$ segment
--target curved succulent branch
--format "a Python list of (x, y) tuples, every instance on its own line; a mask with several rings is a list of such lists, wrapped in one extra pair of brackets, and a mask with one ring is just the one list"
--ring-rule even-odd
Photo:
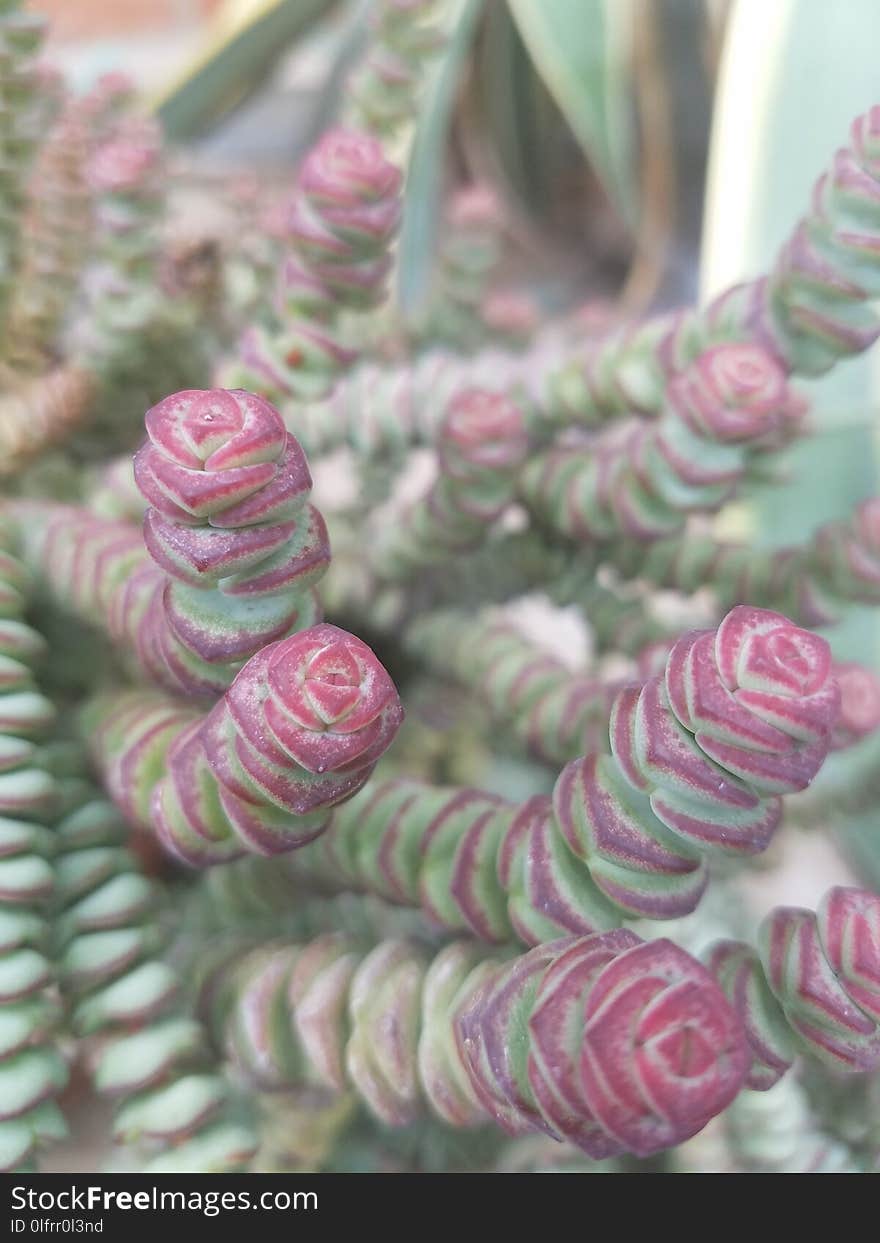
[(402, 131), (412, 126), (418, 110), (418, 103), (430, 61), (440, 52), (448, 36), (436, 18), (443, 16), (445, 0), (378, 0), (370, 12), (371, 36), (366, 53), (352, 74), (348, 86), (347, 112), (353, 124), (386, 140), (400, 139)]
[(880, 498), (871, 498), (858, 505), (850, 518), (834, 520), (817, 529), (804, 545), (767, 549), (718, 540), (710, 535), (688, 534), (659, 540), (648, 545), (630, 540), (609, 545), (609, 557), (622, 573), (639, 576), (656, 585), (689, 593), (710, 584), (722, 608), (743, 601), (781, 609), (804, 625), (825, 625), (839, 620), (843, 606), (854, 603), (873, 604), (880, 602)]
[(439, 476), (426, 496), (404, 513), (401, 523), (381, 540), (375, 554), (376, 573), (390, 579), (404, 578), (421, 566), (452, 558), (456, 552), (473, 545), (501, 514), (513, 498), (516, 475), (526, 457), (528, 446), (521, 411), (505, 396), (474, 389), (459, 394), (450, 405), (436, 438)]
[(71, 428), (83, 420), (95, 391), (94, 377), (74, 364), (64, 364), (39, 376), (27, 378), (9, 387), (0, 398), (0, 479), (14, 476), (25, 462), (50, 444), (63, 438)]
[(587, 449), (557, 448), (533, 459), (523, 474), (521, 492), (531, 508), (558, 531), (580, 540), (605, 540), (621, 535), (649, 541), (682, 528), (688, 513), (715, 510), (731, 496), (753, 453), (786, 436), (806, 408), (788, 388), (784, 370), (767, 350), (757, 345), (721, 344), (704, 351), (688, 368), (669, 381), (662, 413), (656, 421), (631, 424), (620, 435), (608, 436)]
[(325, 936), (307, 945), (257, 950), (212, 990), (211, 1006), (218, 1035), (242, 1074), (264, 1089), (310, 1078), (337, 1092), (352, 1088), (383, 1123), (397, 1127), (411, 1121), (425, 1101), (449, 1126), (472, 1126), (492, 1118), (511, 1135), (540, 1131), (571, 1142), (595, 1158), (628, 1151), (644, 1155), (661, 1150), (698, 1131), (737, 1094), (748, 1063), (742, 1029), (707, 970), (669, 941), (646, 943), (629, 931), (555, 941), (505, 963), (487, 960), (468, 942), (453, 942), (429, 961), (418, 944), (397, 940), (384, 941), (365, 954), (342, 934)]
[(204, 1031), (184, 1010), (177, 971), (164, 959), (165, 939), (156, 918), (157, 892), (125, 845), (126, 828), (118, 813), (78, 771), (79, 748), (56, 747), (50, 759), (58, 773), (62, 814), (56, 826), (57, 854), (54, 935), (60, 980), (69, 1001), (73, 1030), (94, 1045), (89, 1066), (96, 1089), (117, 1099), (114, 1138), (142, 1151), (147, 1169), (155, 1172), (230, 1171), (245, 1168), (257, 1145), (248, 1127), (233, 1119), (227, 1084), (209, 1062)]
[(562, 764), (582, 753), (608, 749), (608, 720), (612, 702), (626, 679), (603, 677), (594, 673), (579, 673), (524, 636), (511, 623), (485, 616), (474, 619), (466, 613), (450, 610), (419, 616), (408, 628), (405, 638), (406, 648), (439, 673), (449, 675), (468, 688), (485, 704), (495, 725), (511, 734), (528, 752), (549, 763)]
[[(514, 392), (513, 400), (520, 403), (522, 386), (537, 364), (531, 356), (521, 357), (499, 350), (483, 350), (472, 358), (461, 358), (451, 352), (433, 348), (398, 366), (364, 360), (342, 377), (326, 400), (298, 406), (287, 419), (308, 453), (316, 455), (349, 445), (359, 456), (372, 460), (383, 460), (419, 444), (433, 444), (450, 404), (461, 391), (477, 388)], [(523, 402), (524, 414), (532, 432), (532, 402)]]
[(156, 281), (159, 250), (157, 228), (164, 206), (161, 190), (163, 152), (159, 128), (149, 117), (123, 116), (112, 127), (91, 155), (87, 171), (88, 182), (95, 199), (96, 266), (88, 281), (88, 318), (79, 326), (73, 352), (102, 376), (143, 346), (142, 335), (156, 313), (160, 296)]
[(54, 722), (54, 707), (34, 686), (30, 667), (45, 647), (40, 636), (21, 620), (28, 575), (12, 553), (11, 530), (0, 526), (0, 799), (0, 1168), (7, 1170), (23, 1167), (41, 1143), (65, 1134), (65, 1125), (54, 1101), (67, 1082), (67, 1067), (50, 1039), (58, 1014), (50, 989), (56, 973), (46, 952), (49, 927), (45, 908), (53, 892), (52, 836), (46, 826), (54, 812), (56, 789), (51, 777), (40, 764), (37, 744)]
[(0, 88), (0, 162), (3, 172), (3, 196), (0, 208), (0, 317), (5, 316), (6, 306), (13, 289), (13, 278), (19, 255), (21, 213), (24, 202), (27, 173), (40, 136), (40, 99), (37, 89), (39, 78), (34, 59), (43, 39), (45, 19), (37, 14), (21, 11), (21, 0), (7, 0), (0, 13)]
[(308, 502), (311, 480), (304, 455), (275, 410), (260, 398), (240, 391), (190, 390), (170, 396), (146, 413), (149, 439), (135, 457), (135, 478), (149, 505), (144, 520), (144, 540), (130, 524), (98, 518), (88, 511), (48, 505), (19, 508), (30, 560), (57, 599), (108, 630), (150, 679), (184, 694), (221, 694), (244, 663), (266, 644), (314, 623), (320, 612), (312, 589), (330, 559), (324, 519)]
[(245, 333), (237, 348), (237, 358), (220, 371), (223, 385), (243, 385), (274, 400), (316, 401), (326, 396), (359, 353), (356, 344), (345, 339), (340, 318), (346, 311), (363, 312), (375, 308), (384, 299), (386, 279), (392, 262), (390, 249), (401, 219), (400, 171), (385, 158), (379, 141), (358, 131), (337, 129), (326, 132), (304, 161), (287, 215), (286, 234), (291, 250), (279, 273), (275, 297), (277, 320), (275, 327), (254, 326)]
[(531, 335), (536, 326), (534, 309), (524, 298), (511, 294), (490, 294), (491, 279), (499, 265), (503, 248), (503, 206), (488, 184), (478, 182), (459, 189), (451, 199), (444, 219), (445, 231), (437, 259), (430, 302), (418, 325), (419, 336), (436, 344), (442, 343), (470, 355), (483, 344), (490, 332), (522, 339)]
[(760, 1091), (773, 1085), (789, 1068), (797, 1054), (805, 1051), (835, 1069), (849, 1071), (876, 1070), (880, 1064), (880, 897), (860, 888), (836, 887), (827, 893), (816, 911), (781, 906), (770, 913), (760, 927), (758, 954), (743, 942), (719, 941), (707, 954), (709, 966), (743, 1019), (752, 1055), (747, 1085)]
[(880, 216), (880, 106), (875, 106), (852, 123), (849, 146), (837, 150), (831, 168), (816, 181), (808, 210), (782, 247), (769, 274), (726, 290), (703, 308), (667, 316), (612, 334), (563, 367), (549, 374), (545, 382), (545, 413), (553, 422), (582, 422), (590, 426), (620, 414), (653, 414), (661, 410), (667, 379), (692, 363), (708, 346), (726, 341), (751, 341), (768, 350), (788, 372), (806, 376), (823, 374), (836, 363), (870, 348), (880, 332), (880, 320), (871, 304), (880, 290), (877, 244)]
[(334, 418), (322, 407), (299, 413), (297, 430), (311, 451), (321, 443), (351, 443), (360, 453), (376, 452), (380, 446), (418, 439), (431, 402), (429, 375), (439, 372), (443, 376), (446, 400), (458, 389), (481, 382), (483, 365), (491, 358), (493, 373), (488, 383), (505, 385), (526, 408), (530, 425), (539, 439), (560, 426), (577, 422), (591, 428), (623, 415), (654, 415), (663, 410), (668, 381), (712, 347), (729, 342), (749, 343), (768, 352), (787, 373), (814, 375), (871, 346), (880, 331), (880, 323), (871, 305), (879, 286), (875, 239), (880, 219), (880, 181), (877, 151), (880, 147), (880, 105), (853, 122), (850, 147), (838, 151), (831, 170), (817, 181), (809, 211), (783, 248), (769, 275), (727, 290), (705, 308), (669, 315), (572, 345), (540, 340), (525, 356), (497, 355), (457, 363), (452, 356), (426, 356), (380, 378), (370, 369), (339, 387), (334, 399)]
[(617, 926), (625, 915), (670, 919), (694, 910), (707, 883), (707, 855), (751, 855), (766, 848), (781, 818), (781, 795), (808, 786), (828, 752), (840, 702), (827, 643), (778, 615), (742, 606), (732, 611), (715, 631), (692, 631), (673, 645), (663, 672), (618, 692), (610, 719), (611, 755), (590, 755), (569, 763), (558, 777), (552, 799), (538, 796), (519, 807), (475, 790), (438, 788), (400, 779), (372, 785), (336, 815), (331, 833), (297, 858), (297, 864), (339, 883), (374, 891), (390, 900), (420, 906), (436, 923), (502, 942), (513, 932), (530, 945), (566, 933), (589, 933)]
[(347, 632), (322, 624), (265, 647), (245, 665), (219, 703), (205, 717), (152, 692), (121, 692), (96, 698), (87, 708), (87, 724), (98, 765), (113, 799), (133, 823), (154, 828), (169, 852), (198, 867), (225, 861), (248, 852), (271, 854), (301, 846), (325, 830), (331, 808), (360, 790), (395, 734), (404, 714), (392, 682), (369, 648)]
[(36, 374), (58, 358), (61, 331), (77, 290), (83, 264), (89, 252), (93, 227), (91, 194), (86, 177), (90, 134), (78, 102), (67, 101), (41, 148), (28, 184), (28, 203), (23, 219), (20, 262), (10, 306), (6, 355), (13, 367)]

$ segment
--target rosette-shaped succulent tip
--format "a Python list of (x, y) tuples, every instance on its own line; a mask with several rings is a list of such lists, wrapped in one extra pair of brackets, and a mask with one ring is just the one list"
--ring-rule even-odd
[(367, 645), (344, 630), (322, 623), (262, 649), (242, 669), (221, 701), (202, 722), (182, 732), (167, 754), (167, 775), (153, 794), (152, 820), (165, 844), (183, 859), (197, 865), (224, 861), (244, 851), (273, 855), (305, 844), (326, 828), (330, 809), (359, 790), (393, 739), (403, 719), (403, 708), (390, 676)]
[[(668, 939), (645, 943), (626, 929), (539, 946), (495, 977), (458, 1018), (459, 1044), (475, 1089), (485, 1107), (510, 1130), (538, 1128), (573, 1143), (598, 1160), (624, 1151), (645, 1157), (693, 1136), (732, 1101), (744, 1082), (750, 1058), (741, 1020), (707, 969)], [(522, 1050), (523, 999), (532, 996), (527, 1022), (527, 1055)]]
[(147, 441), (134, 458), (135, 481), (150, 506), (144, 518), (144, 541), (154, 562), (171, 578), (149, 618), (174, 679), (170, 684), (193, 693), (224, 690), (241, 664), (267, 643), (316, 620), (311, 589), (329, 564), (330, 548), (323, 517), (308, 501), (311, 479), (305, 455), (273, 406), (260, 397), (242, 390), (185, 390), (163, 400), (146, 414)]
[(774, 612), (741, 604), (729, 612), (716, 631), (693, 632), (675, 643), (667, 662), (665, 686), (671, 708), (681, 725), (693, 733), (703, 753), (764, 797), (803, 789), (809, 784), (826, 757), (840, 705), (840, 690), (833, 678), (831, 654), (827, 641)]
[(834, 887), (823, 898), (815, 914), (807, 909), (782, 907), (774, 909), (763, 922), (759, 935), (759, 952), (769, 986), (779, 1002), (787, 1022), (801, 1044), (827, 1064), (848, 1071), (874, 1071), (880, 1066), (880, 896), (854, 887)]
[(832, 742), (834, 749), (842, 749), (859, 741), (880, 728), (880, 677), (872, 670), (855, 662), (835, 662), (831, 670), (840, 690), (840, 714), (833, 731)]
[(780, 429), (787, 424), (800, 419), (806, 410), (806, 403), (788, 387), (786, 372), (777, 359), (762, 346), (751, 343), (723, 343), (703, 351), (691, 366), (670, 382), (668, 393), (671, 405), (692, 429), (722, 441), (752, 440)]
[(586, 863), (593, 880), (616, 905), (647, 918), (673, 918), (693, 911), (707, 882), (705, 854), (756, 854), (766, 848), (781, 820), (782, 796), (808, 786), (827, 756), (839, 710), (840, 691), (831, 674), (831, 655), (827, 642), (775, 612), (739, 605), (713, 630), (690, 631), (675, 642), (661, 671), (641, 685), (626, 685), (617, 693), (608, 722), (612, 756), (587, 756), (566, 764), (554, 788), (553, 807), (557, 824), (571, 850)]
[[(279, 413), (261, 397), (241, 390), (185, 390), (165, 398), (145, 414), (148, 440), (134, 458), (135, 479), (142, 493), (158, 513), (180, 522), (237, 528), (259, 522), (291, 517), (303, 504), (312, 485), (303, 451), (293, 437), (289, 435)], [(259, 504), (251, 499), (259, 491)]]
[(400, 216), (400, 205), (388, 203), (400, 190), (402, 178), (399, 169), (385, 158), (382, 145), (375, 137), (351, 128), (337, 127), (326, 131), (304, 160), (298, 179), (299, 187), (311, 202), (325, 204), (334, 212), (371, 203), (383, 204), (381, 218), (396, 225)]
[(471, 482), (485, 474), (490, 479), (500, 472), (506, 474), (521, 465), (528, 453), (528, 441), (522, 409), (505, 394), (478, 388), (469, 388), (457, 394), (447, 408), (440, 431), (437, 448), (441, 471), (448, 477), (463, 482)]
[(854, 887), (834, 887), (824, 896), (816, 912), (804, 908), (777, 907), (767, 916), (760, 928), (758, 954), (743, 942), (721, 941), (708, 949), (708, 965), (743, 1020), (752, 1061), (746, 1086), (766, 1091), (788, 1070), (798, 1053), (804, 1050), (839, 1072), (871, 1072), (880, 1068), (880, 896)]
[(303, 162), (288, 215), (288, 235), (317, 278), (351, 305), (370, 305), (379, 293), (391, 261), (388, 249), (401, 221), (401, 172), (386, 158), (381, 143), (371, 136), (352, 129), (335, 128), (325, 133)]
[[(268, 654), (265, 664), (266, 697), (261, 701), (260, 735), (266, 728), (288, 757), (308, 772), (319, 776), (358, 773), (374, 765), (390, 744), (403, 719), (403, 709), (393, 681), (370, 648), (354, 635), (324, 622), (278, 643)], [(228, 694), (234, 717), (246, 732), (254, 723), (236, 682)], [(257, 743), (257, 733), (250, 732), (251, 741)], [(327, 800), (328, 780), (322, 802)]]

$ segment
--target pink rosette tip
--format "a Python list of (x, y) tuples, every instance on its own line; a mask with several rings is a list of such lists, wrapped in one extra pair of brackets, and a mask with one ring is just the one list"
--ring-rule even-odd
[(855, 662), (835, 662), (832, 668), (832, 675), (840, 690), (840, 715), (832, 735), (832, 744), (835, 749), (841, 749), (857, 742), (871, 734), (880, 727), (880, 677), (872, 670)]
[(321, 624), (279, 643), (271, 652), (266, 676), (269, 695), (263, 706), (266, 725), (278, 744), (306, 770), (318, 774), (351, 770), (375, 763), (390, 743), (403, 718), (403, 710), (393, 682), (368, 646), (356, 637), (329, 624)]

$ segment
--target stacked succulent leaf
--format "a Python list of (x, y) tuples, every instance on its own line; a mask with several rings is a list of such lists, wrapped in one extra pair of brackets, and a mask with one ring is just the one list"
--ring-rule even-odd
[(41, 1143), (64, 1135), (65, 1127), (54, 1100), (67, 1082), (67, 1066), (52, 1041), (59, 1015), (55, 992), (56, 972), (49, 949), (50, 935), (49, 904), (54, 887), (52, 822), (56, 799), (55, 784), (40, 762), (39, 742), (51, 730), (55, 714), (52, 705), (35, 686), (32, 669), (45, 648), (41, 636), (23, 621), (29, 583), (25, 568), (14, 555), (14, 535), (6, 523), (0, 530), (0, 810), (0, 1168), (7, 1170), (25, 1166)]

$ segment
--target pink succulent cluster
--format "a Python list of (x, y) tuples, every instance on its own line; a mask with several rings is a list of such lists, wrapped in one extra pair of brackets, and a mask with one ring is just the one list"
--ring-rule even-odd
[(623, 687), (613, 706), (610, 725), (612, 757), (591, 755), (566, 765), (553, 793), (555, 818), (570, 849), (588, 863), (593, 880), (612, 901), (634, 913), (654, 918), (669, 918), (687, 913), (695, 907), (708, 879), (703, 854), (717, 852), (751, 854), (765, 849), (781, 818), (781, 794), (805, 788), (827, 756), (839, 710), (839, 690), (831, 675), (831, 658), (827, 642), (770, 611), (737, 606), (715, 630), (687, 633), (672, 646), (663, 671), (642, 684)]
[(786, 373), (770, 351), (758, 345), (727, 343), (707, 348), (668, 382), (660, 418), (635, 421), (602, 434), (594, 445), (582, 452), (559, 446), (535, 457), (524, 475), (524, 494), (530, 506), (571, 538), (590, 541), (624, 535), (640, 540), (655, 540), (681, 530), (689, 512), (714, 512), (729, 498), (744, 476), (754, 454), (779, 447), (796, 431), (806, 406), (788, 387)]
[[(311, 624), (317, 611), (311, 589), (328, 565), (330, 553), (326, 527), (320, 514), (308, 501), (312, 481), (304, 454), (272, 405), (250, 393), (221, 390), (186, 390), (163, 400), (146, 414), (148, 439), (135, 458), (135, 481), (150, 506), (144, 520), (144, 541), (155, 564), (164, 574), (139, 625), (140, 645), (153, 653), (156, 667), (169, 666), (174, 682), (191, 690), (224, 689), (231, 679), (230, 663), (240, 663), (299, 624)], [(127, 586), (120, 602), (123, 626), (146, 588), (136, 580)]]
[[(839, 714), (840, 692), (834, 678), (827, 640), (799, 627), (778, 613), (742, 605), (731, 610), (715, 631), (694, 632), (675, 643), (665, 666), (665, 699), (679, 725), (693, 734), (702, 753), (755, 792), (766, 797), (803, 789), (810, 783), (827, 755), (831, 732)], [(652, 739), (643, 741), (643, 756), (652, 748)]]
[(840, 714), (833, 732), (832, 743), (834, 749), (841, 749), (854, 744), (880, 728), (880, 677), (871, 669), (856, 662), (835, 662), (831, 671), (839, 688), (841, 701)]
[[(337, 128), (325, 133), (303, 162), (287, 218), (287, 232), (300, 260), (292, 262), (285, 276), (285, 287), (295, 299), (305, 285), (312, 284), (312, 302), (319, 287), (355, 306), (372, 306), (380, 295), (391, 263), (389, 247), (401, 220), (401, 172), (385, 158), (381, 143), (375, 137), (352, 130)], [(291, 300), (282, 289), (282, 300)]]
[(457, 1043), (472, 1085), (485, 1109), (511, 1134), (537, 1129), (573, 1143), (597, 1160), (627, 1151), (644, 1157), (690, 1138), (731, 1102), (743, 1084), (750, 1060), (741, 1021), (708, 971), (685, 952), (667, 940), (644, 943), (632, 932), (621, 930), (543, 945), (493, 974), (455, 1020)]
[(673, 378), (668, 384), (667, 401), (677, 414), (695, 433), (724, 442), (756, 440), (782, 430), (790, 422), (799, 420), (806, 411), (806, 403), (789, 388), (786, 373), (774, 356), (758, 345), (727, 343), (706, 349), (692, 366)]
[(791, 1065), (798, 1052), (807, 1052), (839, 1071), (873, 1071), (880, 1067), (880, 896), (854, 887), (835, 887), (826, 894), (815, 913), (806, 909), (783, 907), (774, 909), (761, 926), (758, 955), (747, 944), (721, 941), (709, 951), (708, 964), (743, 1021), (751, 1057), (747, 1086), (760, 1090), (771, 1087)]
[(166, 845), (187, 861), (201, 864), (250, 851), (273, 853), (303, 844), (325, 828), (330, 808), (360, 789), (393, 739), (404, 715), (394, 684), (371, 650), (356, 637), (329, 624), (320, 624), (264, 648), (251, 659), (210, 714), (178, 739), (168, 754), (167, 775), (156, 789), (152, 820)]
[(513, 499), (518, 472), (529, 451), (524, 416), (520, 406), (505, 394), (470, 387), (456, 394), (445, 410), (436, 441), (439, 475), (427, 493), (404, 513), (400, 526), (382, 536), (377, 562), (381, 577), (406, 576), (417, 566), (443, 560), (476, 544), (486, 526), (496, 520)]
[(806, 570), (813, 571), (809, 578), (818, 577), (818, 582), (807, 581), (807, 602), (817, 619), (817, 625), (836, 616), (833, 608), (828, 606), (824, 598), (826, 590), (834, 597), (872, 602), (880, 601), (880, 497), (873, 497), (859, 504), (850, 522), (831, 522), (820, 528), (814, 536)]
[(795, 908), (776, 908), (763, 924), (758, 943), (768, 984), (780, 1003), (788, 1023), (799, 1040), (824, 1060), (852, 1069), (872, 1070), (880, 1066), (880, 896), (864, 890), (837, 886), (826, 895), (815, 913)]
[(525, 456), (528, 446), (521, 409), (506, 394), (473, 388), (457, 393), (447, 408), (438, 439), (438, 452), (442, 470), (453, 478), (467, 479), (473, 471), (484, 469), (493, 470), (519, 463)]
[(280, 323), (276, 332), (258, 324), (245, 331), (240, 342), (234, 383), (245, 383), (277, 400), (292, 397), (300, 401), (319, 401), (328, 395), (340, 373), (356, 359), (358, 351), (346, 339), (338, 321), (343, 310), (365, 311), (381, 302), (391, 261), (391, 246), (401, 219), (401, 172), (386, 159), (381, 145), (373, 136), (338, 127), (325, 133), (303, 162), (292, 199), (285, 212), (281, 238), (291, 247), (279, 271), (275, 300)]

